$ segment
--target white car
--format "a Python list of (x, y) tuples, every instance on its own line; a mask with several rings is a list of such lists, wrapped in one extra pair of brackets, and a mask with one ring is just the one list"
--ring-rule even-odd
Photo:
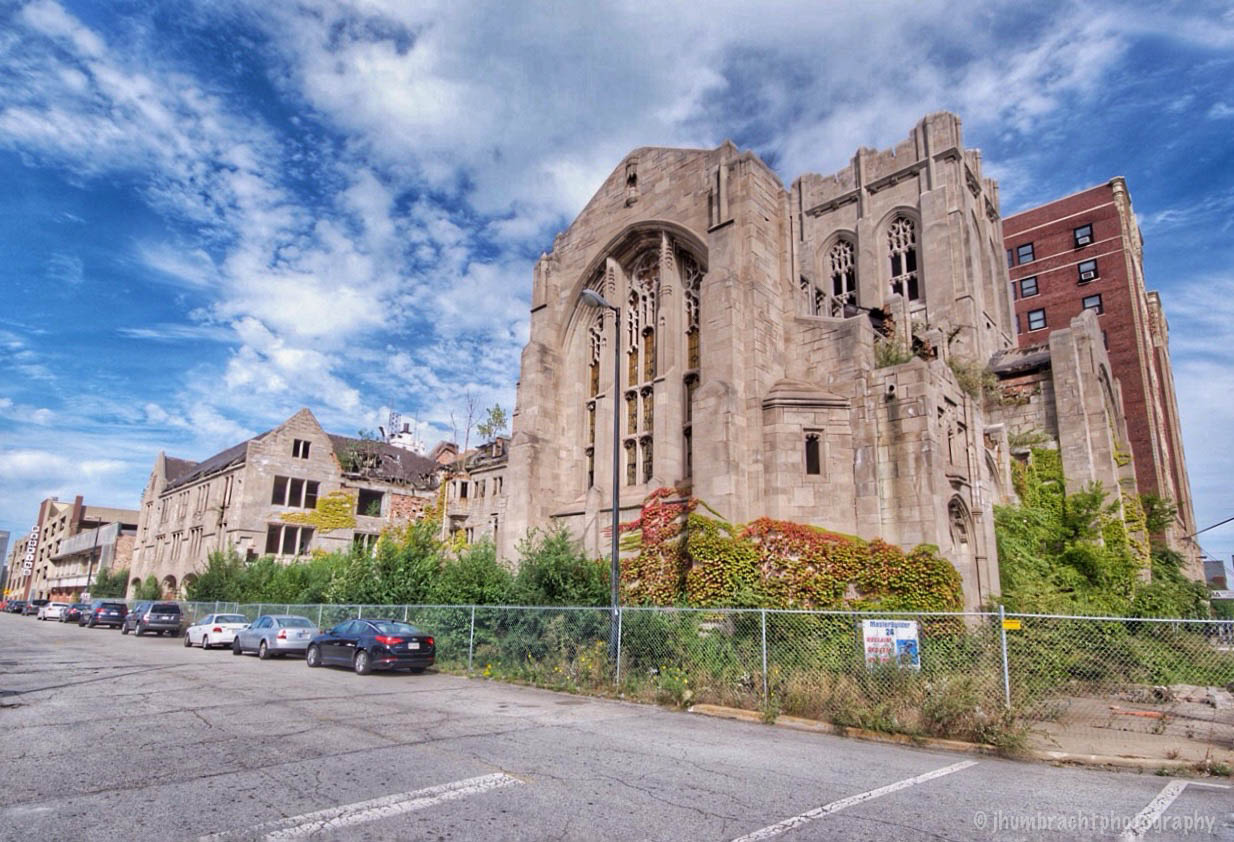
[(206, 649), (217, 646), (230, 647), (238, 631), (247, 628), (250, 622), (243, 614), (220, 614), (207, 615), (186, 629), (184, 636), (185, 647), (196, 646)]
[(61, 602), (50, 602), (39, 608), (37, 615), (37, 620), (43, 620), (54, 619), (59, 620), (63, 611), (69, 607), (69, 603)]

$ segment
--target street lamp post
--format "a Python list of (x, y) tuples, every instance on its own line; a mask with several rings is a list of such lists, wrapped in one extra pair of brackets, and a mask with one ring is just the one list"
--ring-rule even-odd
[(619, 627), (618, 623), (619, 601), (619, 474), (620, 447), (619, 424), (620, 418), (618, 397), (620, 378), (620, 309), (610, 303), (594, 290), (583, 289), (579, 299), (589, 306), (608, 309), (614, 313), (613, 379), (612, 390), (613, 417), (612, 434), (612, 505), (610, 579), (610, 628), (609, 651), (610, 658), (616, 663), (619, 649)]

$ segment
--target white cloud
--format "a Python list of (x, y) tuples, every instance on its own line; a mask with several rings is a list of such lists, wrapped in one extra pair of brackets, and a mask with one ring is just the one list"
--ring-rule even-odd
[(1210, 119), (1226, 119), (1234, 116), (1234, 107), (1222, 101), (1213, 104), (1206, 113)]

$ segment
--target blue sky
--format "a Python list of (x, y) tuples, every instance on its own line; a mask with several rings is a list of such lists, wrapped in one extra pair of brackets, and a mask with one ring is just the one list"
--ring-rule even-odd
[[(446, 436), (467, 392), (510, 408), (527, 318), (532, 265), (628, 150), (639, 145), (715, 146), (727, 138), (762, 155), (784, 178), (842, 168), (858, 146), (890, 146), (928, 111), (946, 108), (964, 117), (967, 145), (982, 148), (986, 173), (999, 179), (1005, 214), (1124, 174), (1146, 238), (1146, 279), (1165, 298), (1197, 519), (1204, 526), (1234, 513), (1234, 96), (1234, 13), (1227, 2), (907, 3), (460, 3), (391, 1), (0, 2), (0, 495), (0, 529), (26, 530), (43, 496), (82, 493), (91, 503), (135, 506), (157, 450), (200, 459), (309, 406), (332, 432), (372, 429), (395, 407), (431, 442)], [(1205, 535), (1205, 548), (1228, 559), (1234, 549), (1234, 524)]]

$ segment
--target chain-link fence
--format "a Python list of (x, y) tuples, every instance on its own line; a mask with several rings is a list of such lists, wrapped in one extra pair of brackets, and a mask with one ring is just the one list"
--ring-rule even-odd
[(824, 720), (840, 726), (1008, 745), (1031, 730), (1058, 745), (1062, 735), (1090, 735), (1094, 744), (1132, 751), (1154, 737), (1167, 737), (1234, 752), (1234, 625), (1231, 621), (1064, 616), (992, 613), (898, 613), (753, 609), (623, 608), (456, 605), (318, 605), (181, 602), (187, 624), (213, 613), (239, 613), (252, 620), (265, 613), (302, 615), (323, 629), (359, 617), (405, 620), (436, 636), (438, 667), (509, 679), (557, 689), (607, 694), (682, 706), (704, 702)]

